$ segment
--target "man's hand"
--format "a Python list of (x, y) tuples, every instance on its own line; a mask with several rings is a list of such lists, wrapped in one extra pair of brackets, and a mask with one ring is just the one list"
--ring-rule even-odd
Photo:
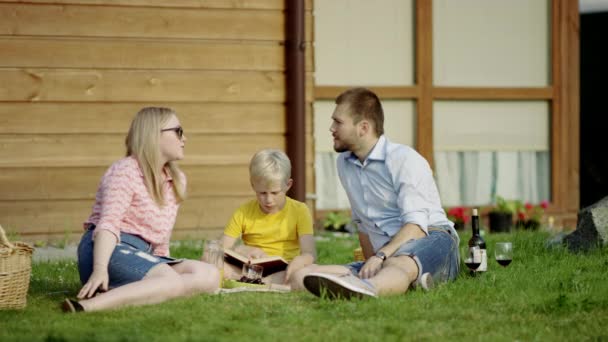
[(365, 279), (370, 278), (374, 276), (381, 270), (383, 261), (380, 257), (373, 256), (369, 258), (368, 259), (360, 271), (359, 274), (360, 277)]
[(95, 294), (99, 288), (102, 291), (107, 291), (108, 289), (109, 277), (108, 273), (107, 266), (101, 265), (95, 265), (94, 270), (89, 279), (82, 288), (77, 297), (80, 299), (92, 298)]

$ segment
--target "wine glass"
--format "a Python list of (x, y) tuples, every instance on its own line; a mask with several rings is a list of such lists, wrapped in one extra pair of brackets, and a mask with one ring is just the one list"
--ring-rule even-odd
[(223, 283), (224, 273), (224, 254), (222, 245), (219, 240), (206, 240), (204, 244), (204, 248), (203, 253), (201, 260), (210, 264), (215, 265), (220, 273), (220, 288)]
[(506, 267), (511, 263), (513, 254), (512, 242), (497, 242), (495, 246), (495, 256), (496, 260), (501, 266)]
[(462, 257), (465, 264), (469, 269), (471, 274), (474, 275), (481, 264), (482, 259), (481, 255), (481, 251), (479, 246), (464, 246)]
[(262, 284), (263, 266), (245, 263), (242, 268), (242, 277), (239, 281), (243, 282), (255, 284)]

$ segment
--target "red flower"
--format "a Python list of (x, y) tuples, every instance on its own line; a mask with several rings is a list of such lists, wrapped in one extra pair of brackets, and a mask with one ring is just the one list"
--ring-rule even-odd
[(517, 211), (518, 219), (521, 221), (533, 221), (540, 222), (543, 216), (545, 211), (548, 207), (548, 201), (544, 200), (538, 205), (534, 205), (530, 203), (526, 203), (523, 207), (521, 205)]
[(469, 220), (469, 216), (467, 215), (465, 207), (452, 207), (447, 213), (449, 219), (454, 222), (461, 222), (466, 224)]

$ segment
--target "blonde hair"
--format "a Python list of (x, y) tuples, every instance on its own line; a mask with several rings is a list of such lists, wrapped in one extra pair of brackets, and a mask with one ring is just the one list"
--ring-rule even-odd
[(162, 189), (163, 179), (162, 175), (163, 169), (167, 171), (173, 179), (173, 188), (177, 201), (180, 202), (184, 200), (186, 196), (185, 191), (185, 183), (182, 178), (182, 174), (176, 163), (170, 161), (160, 169), (158, 167), (161, 158), (159, 145), (161, 130), (164, 125), (176, 114), (172, 109), (161, 107), (145, 107), (138, 112), (132, 122), (126, 140), (126, 155), (134, 157), (138, 161), (144, 177), (144, 182), (150, 194), (156, 203), (160, 206), (165, 205), (165, 200)]
[(283, 151), (276, 149), (265, 149), (256, 153), (251, 159), (249, 169), (251, 181), (260, 181), (271, 182), (278, 181), (282, 183), (282, 185), (287, 185), (288, 180), (291, 178), (291, 163), (288, 157)]

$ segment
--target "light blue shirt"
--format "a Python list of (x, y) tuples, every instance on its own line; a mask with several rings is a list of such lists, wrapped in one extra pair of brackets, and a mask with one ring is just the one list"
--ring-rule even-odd
[(419, 225), (428, 235), (428, 227), (454, 226), (448, 219), (441, 205), (439, 194), (428, 162), (411, 147), (390, 142), (383, 134), (362, 164), (353, 152), (347, 152), (341, 153), (337, 160), (338, 175), (350, 201), (353, 219), (360, 231), (368, 235), (375, 251), (387, 244), (398, 231), (407, 223), (413, 223)]

